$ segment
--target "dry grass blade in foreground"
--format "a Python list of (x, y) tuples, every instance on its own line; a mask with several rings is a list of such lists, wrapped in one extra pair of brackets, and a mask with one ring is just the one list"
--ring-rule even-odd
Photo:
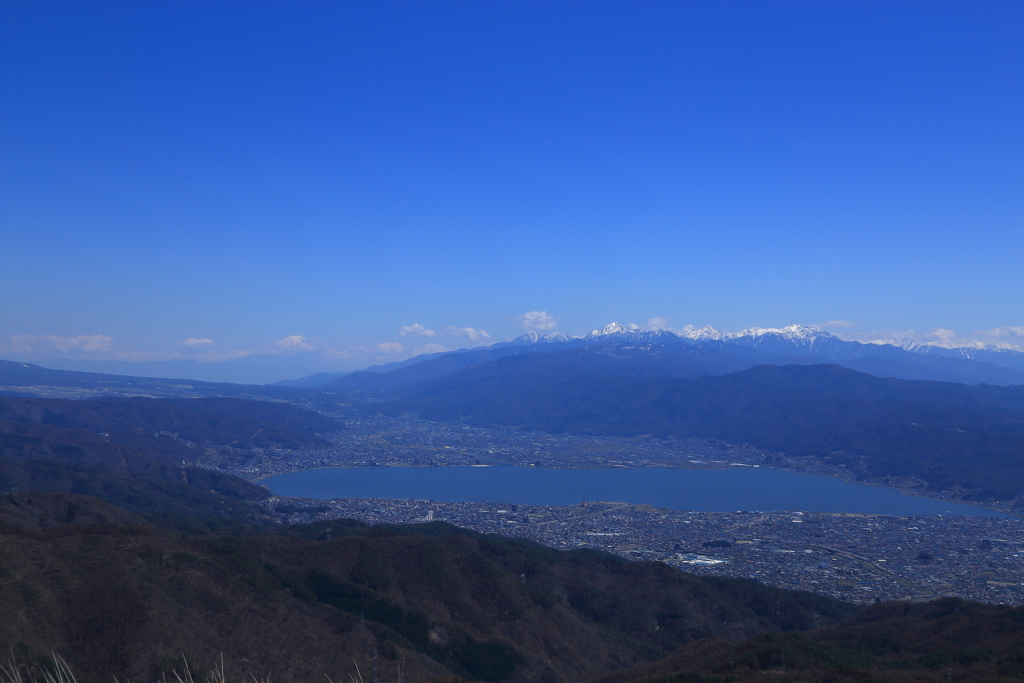
[[(75, 678), (69, 666), (59, 654), (52, 653), (53, 667), (52, 671), (39, 667), (42, 677), (42, 683), (77, 683)], [(12, 650), (8, 666), (0, 664), (0, 683), (27, 683), (17, 665)], [(29, 671), (28, 683), (35, 683), (39, 680)]]
[[(53, 653), (52, 658), (53, 662), (52, 671), (42, 666), (38, 667), (42, 678), (37, 678), (30, 669), (25, 675), (16, 662), (12, 651), (8, 665), (0, 664), (0, 683), (78, 683), (67, 663), (60, 655)], [(180, 674), (176, 669), (171, 672), (175, 679), (176, 683), (227, 683), (223, 654), (221, 654), (219, 662), (215, 664), (208, 677), (196, 681), (184, 656), (182, 657), (183, 663), (183, 670)], [(270, 677), (263, 679), (257, 679), (254, 675), (250, 674), (253, 683), (270, 683)], [(166, 675), (164, 675), (161, 683), (166, 683)], [(358, 683), (362, 683), (362, 678), (360, 674)], [(115, 676), (114, 683), (120, 683)]]

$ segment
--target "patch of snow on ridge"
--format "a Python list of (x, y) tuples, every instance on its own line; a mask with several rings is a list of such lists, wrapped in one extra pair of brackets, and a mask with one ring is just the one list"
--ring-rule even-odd
[(581, 339), (585, 342), (596, 342), (665, 343), (679, 342), (681, 338), (672, 331), (663, 329), (645, 330), (634, 324), (624, 325), (616, 321), (598, 330), (593, 331)]
[[(888, 345), (916, 354), (960, 355), (970, 359), (993, 353), (1008, 357), (1024, 353), (1024, 348), (1012, 342), (1024, 338), (1024, 328), (1011, 328), (1016, 335), (1013, 339), (997, 339), (993, 342), (955, 338), (931, 339), (916, 339), (898, 333), (871, 338), (866, 335), (835, 335), (817, 326), (796, 324), (778, 328), (750, 327), (737, 332), (724, 332), (709, 325), (698, 328), (692, 325), (674, 329), (667, 327), (642, 328), (638, 325), (613, 322), (584, 336), (570, 336), (557, 332), (545, 333), (532, 330), (504, 344), (511, 344), (519, 346), (548, 345), (571, 342), (577, 345), (612, 343), (698, 343), (716, 341), (762, 348), (773, 348), (782, 353), (789, 347), (835, 357), (855, 352), (845, 345), (856, 344), (872, 347)], [(989, 361), (998, 359), (986, 356)]]
[(709, 325), (703, 327), (698, 329), (688, 325), (680, 330), (673, 331), (680, 337), (697, 341), (719, 341), (727, 338), (729, 335)]
[(737, 333), (731, 333), (725, 336), (733, 339), (745, 337), (759, 337), (767, 335), (776, 335), (789, 340), (812, 340), (820, 338), (836, 338), (835, 336), (815, 326), (797, 325), (790, 325), (782, 328), (764, 328), (756, 327), (743, 330)]
[(533, 344), (561, 342), (570, 340), (571, 338), (559, 332), (555, 332), (544, 334), (534, 331), (530, 331), (512, 340), (510, 343), (519, 345), (524, 344)]
[(1024, 353), (1024, 347), (1007, 342), (988, 343), (976, 340), (960, 340), (956, 341), (942, 340), (921, 342), (913, 339), (905, 338), (888, 338), (859, 340), (862, 344), (883, 345), (891, 345), (907, 351), (918, 353), (926, 353), (930, 349), (939, 349), (951, 351), (959, 351), (970, 357), (970, 351), (983, 351), (1017, 353)]
[(634, 324), (627, 326), (617, 322), (613, 322), (601, 328), (593, 331), (582, 339), (593, 340), (608, 337), (622, 337), (631, 338), (635, 337), (654, 338), (671, 336), (693, 341), (755, 339), (769, 335), (792, 341), (812, 341), (822, 339), (839, 339), (833, 335), (817, 327), (802, 325), (792, 325), (781, 328), (765, 328), (755, 327), (732, 333), (723, 332), (709, 325), (701, 328), (695, 328), (689, 325), (679, 330), (660, 329), (644, 331)]
[(923, 344), (910, 338), (890, 338), (888, 339), (859, 340), (860, 343), (876, 345), (890, 345), (908, 351), (917, 351)]
[(592, 338), (596, 337), (628, 333), (632, 331), (631, 329), (617, 322), (613, 322), (598, 330), (593, 331), (585, 338)]

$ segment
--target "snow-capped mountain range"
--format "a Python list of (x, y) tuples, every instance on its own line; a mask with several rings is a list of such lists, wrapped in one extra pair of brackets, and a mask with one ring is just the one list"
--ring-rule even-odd
[(662, 368), (667, 376), (721, 374), (760, 365), (835, 364), (857, 371), (882, 377), (977, 384), (1024, 385), (1024, 352), (1006, 349), (964, 348), (924, 344), (849, 341), (814, 326), (792, 325), (780, 328), (751, 328), (728, 333), (711, 327), (677, 330), (649, 329), (613, 322), (582, 337), (532, 331), (510, 341), (455, 351), (426, 354), (401, 361), (371, 367), (336, 381), (339, 388), (367, 388), (406, 384), (435, 378), (447, 373), (523, 353), (573, 352), (584, 363), (590, 362), (576, 352), (591, 349), (607, 358), (648, 356), (643, 372), (649, 373), (653, 367)]
[(569, 343), (575, 345), (597, 343), (693, 343), (716, 341), (756, 346), (784, 341), (796, 348), (811, 349), (817, 347), (827, 354), (841, 344), (846, 351), (859, 347), (868, 347), (862, 352), (871, 356), (878, 347), (890, 346), (914, 353), (968, 358), (974, 360), (986, 354), (998, 354), (1005, 357), (1024, 357), (1024, 352), (1003, 346), (974, 343), (968, 346), (959, 346), (946, 342), (919, 342), (909, 339), (890, 339), (861, 342), (845, 340), (818, 327), (795, 324), (780, 328), (751, 327), (737, 332), (724, 332), (711, 326), (673, 331), (663, 329), (645, 330), (637, 326), (613, 322), (584, 336), (571, 337), (560, 333), (541, 334), (536, 332), (529, 332), (505, 344), (518, 345)]
[(756, 327), (730, 333), (708, 326), (702, 328), (673, 331), (662, 329), (646, 330), (634, 325), (629, 326), (614, 322), (583, 336), (572, 337), (559, 333), (540, 334), (536, 332), (529, 332), (511, 341), (492, 345), (498, 347), (509, 345), (526, 346), (538, 344), (561, 344), (569, 346), (585, 346), (594, 344), (621, 343), (655, 344), (674, 343), (692, 344), (708, 342), (723, 342), (755, 347), (781, 342), (785, 342), (794, 348), (820, 348), (824, 351), (837, 343), (859, 346), (868, 346), (857, 342), (848, 342), (828, 332), (812, 326), (792, 325), (781, 328), (764, 328)]
[(736, 332), (725, 332), (710, 326), (674, 331), (661, 329), (645, 330), (635, 326), (613, 322), (584, 336), (572, 337), (559, 333), (540, 334), (536, 332), (527, 333), (509, 342), (496, 344), (489, 348), (508, 346), (566, 348), (604, 344), (638, 344), (642, 345), (685, 344), (693, 345), (713, 343), (752, 348), (764, 355), (778, 357), (813, 357), (833, 360), (867, 358), (900, 358), (910, 354), (919, 358), (964, 360), (989, 364), (1024, 371), (1024, 352), (1013, 349), (981, 345), (957, 346), (946, 343), (922, 343), (904, 339), (883, 340), (866, 342), (848, 341), (815, 326), (791, 325), (780, 328), (753, 327)]

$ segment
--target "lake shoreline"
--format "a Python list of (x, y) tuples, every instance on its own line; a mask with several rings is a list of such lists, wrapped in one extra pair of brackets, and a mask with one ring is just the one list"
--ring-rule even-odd
[[(665, 476), (676, 468), (661, 467), (607, 468), (539, 468), (508, 465), (447, 466), (323, 467), (294, 470), (259, 479), (263, 483), (275, 478), (277, 485), (306, 487), (304, 491), (272, 489), (275, 495), (284, 497), (347, 498), (353, 496), (344, 489), (357, 480), (364, 486), (376, 487), (374, 494), (360, 489), (357, 497), (400, 499), (431, 499), (465, 502), (487, 500), (552, 505), (573, 504), (582, 500), (621, 500), (680, 510), (801, 510), (809, 512), (842, 512), (889, 515), (945, 514), (1017, 517), (1008, 511), (936, 497), (918, 495), (896, 489), (770, 467), (723, 467), (688, 470), (693, 476)], [(354, 478), (337, 479), (338, 492), (324, 490), (331, 471), (360, 473)], [(511, 475), (498, 482), (485, 471), (502, 468)], [(318, 479), (293, 477), (313, 470), (323, 473)], [(631, 473), (624, 478), (609, 479), (607, 472)], [(590, 473), (587, 477), (567, 478), (568, 472)], [(413, 470), (431, 474), (427, 477), (405, 475)], [(541, 502), (536, 496), (553, 495), (552, 502)], [(416, 495), (407, 491), (435, 487)], [(734, 472), (724, 478), (710, 473)], [(651, 476), (654, 469), (664, 474)], [(940, 512), (938, 505), (950, 506)], [(606, 492), (595, 495), (595, 488)], [(578, 490), (578, 494), (563, 493)]]
[[(630, 467), (626, 466), (606, 467), (577, 467), (547, 468), (499, 463), (473, 466), (482, 468), (495, 467), (515, 467), (525, 469), (563, 470), (570, 471), (597, 470), (649, 470), (653, 469), (714, 470), (732, 470), (752, 468), (797, 474), (805, 476), (839, 480), (854, 485), (896, 491), (904, 495), (928, 500), (980, 508), (1007, 515), (1012, 518), (1024, 518), (1008, 507), (965, 501), (952, 495), (940, 495), (948, 492), (937, 492), (930, 495), (923, 495), (910, 487), (895, 486), (875, 481), (857, 481), (853, 473), (834, 473), (808, 472), (793, 468), (782, 468), (763, 465), (740, 465), (726, 462), (718, 463), (707, 462), (698, 467), (670, 467), (666, 466), (648, 467)], [(459, 466), (399, 464), (401, 465), (363, 466), (347, 466), (341, 465), (300, 468), (259, 476), (248, 480), (254, 483), (282, 475), (313, 470), (340, 469), (346, 470), (377, 469), (389, 468), (394, 469), (419, 469), (430, 470), (459, 467)]]

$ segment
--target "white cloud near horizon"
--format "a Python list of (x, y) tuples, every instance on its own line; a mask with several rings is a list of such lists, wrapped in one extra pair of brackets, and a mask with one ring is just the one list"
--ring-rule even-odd
[(1017, 339), (1024, 338), (1024, 326), (1004, 326), (976, 333), (978, 335), (987, 335), (994, 339)]
[(38, 355), (83, 354), (98, 354), (111, 353), (113, 348), (113, 338), (105, 335), (82, 335), (70, 337), (51, 335), (13, 335), (9, 337), (10, 345), (4, 350), (9, 352)]
[(405, 352), (405, 347), (401, 344), (397, 342), (382, 342), (374, 347), (378, 353), (391, 354), (397, 354)]
[(189, 338), (179, 342), (180, 345), (191, 351), (198, 351), (203, 350), (213, 345), (213, 340), (206, 338)]
[(947, 347), (977, 348), (990, 347), (1020, 351), (1024, 351), (1024, 344), (1014, 343), (1018, 340), (1024, 340), (1024, 326), (1003, 326), (992, 329), (976, 331), (969, 335), (959, 336), (955, 330), (938, 327), (928, 331), (919, 332), (915, 330), (877, 330), (852, 333), (841, 333), (837, 336), (850, 341), (857, 341), (865, 343), (909, 340), (920, 344)]
[(448, 326), (445, 331), (448, 336), (465, 338), (474, 341), (488, 340), (492, 337), (485, 330), (468, 327), (459, 328), (454, 326)]
[(549, 314), (545, 311), (531, 311), (523, 314), (516, 319), (522, 329), (529, 331), (540, 331), (545, 332), (553, 330), (558, 324), (557, 318)]
[(661, 317), (653, 317), (648, 320), (646, 325), (641, 328), (646, 331), (656, 331), (663, 330), (681, 336), (685, 336), (699, 329), (696, 326), (691, 324), (686, 325), (681, 328), (675, 328), (669, 325), (669, 318)]
[(311, 342), (301, 335), (290, 335), (278, 341), (270, 347), (262, 352), (275, 355), (279, 354), (290, 355), (316, 351), (323, 347), (322, 345)]
[(436, 337), (436, 332), (418, 323), (411, 325), (401, 327), (399, 333), (401, 336), (424, 337)]

